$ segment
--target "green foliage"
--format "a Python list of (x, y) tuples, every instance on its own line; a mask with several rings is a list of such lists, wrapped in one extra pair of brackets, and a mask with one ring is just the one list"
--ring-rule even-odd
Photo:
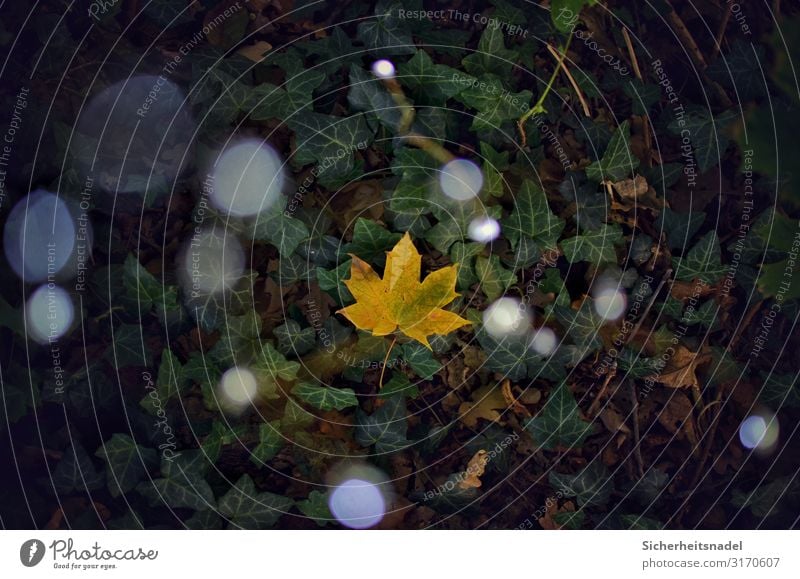
[(219, 499), (218, 507), (220, 514), (229, 520), (229, 527), (234, 528), (254, 530), (272, 527), (282, 515), (289, 511), (295, 502), (291, 499), (267, 492), (257, 492), (255, 485), (250, 476), (245, 474), (238, 481), (226, 494)]
[(699, 280), (711, 284), (715, 283), (726, 273), (727, 269), (721, 262), (721, 250), (716, 232), (712, 231), (705, 235), (688, 251), (684, 257), (673, 257), (673, 266), (676, 272), (677, 279), (686, 281)]
[(397, 394), (390, 397), (372, 414), (368, 415), (361, 410), (356, 411), (357, 423), (355, 433), (355, 437), (358, 443), (366, 447), (374, 445), (377, 453), (381, 454), (401, 450), (410, 444), (406, 437), (407, 428), (405, 400), (403, 394)]
[(352, 389), (347, 388), (343, 389), (307, 383), (301, 383), (293, 388), (292, 393), (305, 402), (321, 410), (342, 410), (346, 408), (359, 405)]
[(630, 146), (630, 130), (629, 121), (626, 120), (620, 124), (614, 133), (601, 159), (595, 162), (586, 169), (587, 178), (595, 182), (609, 181), (616, 182), (626, 177), (639, 167), (639, 159), (632, 152)]
[(115, 497), (133, 490), (139, 481), (143, 479), (149, 471), (155, 468), (158, 463), (158, 457), (155, 450), (138, 445), (130, 436), (117, 432), (96, 451), (95, 455), (105, 461), (107, 466), (107, 477), (109, 493)]
[(549, 472), (549, 483), (560, 490), (566, 497), (576, 497), (578, 507), (603, 506), (607, 503), (613, 490), (613, 482), (605, 466), (599, 460), (595, 460), (575, 475), (560, 474), (554, 471)]
[(591, 433), (592, 425), (581, 418), (577, 403), (566, 385), (561, 382), (550, 394), (544, 406), (537, 415), (527, 421), (524, 426), (532, 435), (536, 444), (545, 450), (553, 450), (560, 446), (568, 448), (580, 447), (586, 437)]

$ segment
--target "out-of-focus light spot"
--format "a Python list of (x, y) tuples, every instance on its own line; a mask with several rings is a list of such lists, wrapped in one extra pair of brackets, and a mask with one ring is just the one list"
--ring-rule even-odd
[(550, 355), (556, 348), (558, 341), (557, 337), (554, 331), (547, 327), (540, 327), (532, 337), (529, 344), (531, 348), (538, 354), (544, 356)]
[(460, 201), (465, 201), (477, 197), (483, 186), (483, 175), (481, 170), (476, 164), (469, 160), (463, 159), (455, 159), (445, 164), (442, 168), (439, 174), (439, 184), (441, 189), (444, 194), (452, 199)]
[(36, 289), (26, 302), (25, 321), (28, 334), (37, 343), (44, 344), (52, 340), (57, 340), (67, 333), (74, 321), (74, 306), (69, 294), (62, 288), (54, 284), (46, 284)]
[(193, 298), (204, 295), (221, 293), (233, 287), (243, 275), (245, 264), (245, 254), (239, 241), (233, 236), (221, 234), (216, 230), (208, 230), (193, 236), (185, 251), (182, 275), (187, 294)]
[(531, 317), (527, 308), (519, 299), (505, 297), (499, 299), (490, 305), (483, 313), (483, 326), (490, 335), (496, 338), (502, 338), (508, 336), (519, 336), (528, 332), (531, 321)]
[(608, 321), (614, 321), (621, 317), (625, 312), (627, 305), (627, 297), (625, 293), (618, 289), (609, 287), (598, 290), (595, 295), (593, 303), (595, 311), (599, 316)]
[(329, 508), (332, 514), (340, 524), (353, 529), (365, 529), (377, 525), (383, 518), (386, 512), (386, 502), (383, 493), (377, 484), (361, 479), (355, 478), (346, 480), (333, 489), (329, 498)]
[(280, 157), (267, 143), (255, 140), (246, 140), (226, 149), (220, 156), (213, 170), (213, 188), (211, 198), (213, 204), (221, 211), (239, 217), (253, 216), (268, 209), (281, 198), (281, 193), (285, 183), (285, 174)]
[(386, 59), (382, 59), (374, 62), (372, 66), (372, 71), (374, 75), (380, 78), (384, 79), (391, 78), (395, 76), (395, 68), (392, 62)]
[(777, 441), (779, 433), (779, 428), (777, 418), (773, 416), (752, 415), (745, 419), (740, 426), (739, 435), (742, 445), (747, 448), (762, 451), (770, 451)]
[(498, 221), (490, 217), (479, 217), (470, 222), (468, 229), (468, 236), (472, 239), (479, 242), (487, 243), (496, 239), (500, 234), (500, 225)]
[(184, 168), (188, 159), (195, 127), (184, 92), (164, 75), (139, 75), (114, 83), (95, 95), (81, 111), (70, 145), (78, 153), (85, 170), (91, 168), (93, 173), (103, 176), (94, 183), (112, 192), (145, 194), (146, 190), (167, 189), (170, 183)]
[(73, 218), (66, 204), (55, 195), (43, 190), (36, 190), (25, 199), (20, 200), (10, 212), (4, 228), (3, 242), (6, 257), (14, 272), (28, 283), (40, 283), (53, 278), (68, 264), (73, 252), (76, 232)]
[(254, 401), (258, 391), (258, 387), (256, 378), (252, 372), (246, 368), (234, 367), (227, 370), (223, 375), (220, 381), (220, 392), (223, 404), (227, 408), (233, 410), (239, 410), (250, 405)]

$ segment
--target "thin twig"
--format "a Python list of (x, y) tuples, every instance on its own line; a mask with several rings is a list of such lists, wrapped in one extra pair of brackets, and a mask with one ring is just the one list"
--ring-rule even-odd
[(560, 55), (549, 43), (547, 46), (548, 51), (555, 57), (559, 65), (566, 75), (576, 94), (581, 104), (585, 116), (591, 118), (591, 113), (587, 102), (581, 90), (570, 71), (566, 66), (564, 61), (564, 57)]
[(627, 28), (623, 27), (622, 30), (622, 34), (624, 38), (634, 72), (635, 76), (640, 80), (642, 80), (641, 70), (639, 66), (638, 59), (636, 55), (629, 35), (627, 31)]
[(640, 478), (644, 476), (644, 468), (643, 459), (641, 454), (640, 441), (640, 430), (638, 412), (639, 406), (635, 383), (633, 380), (628, 380), (629, 393), (631, 398), (632, 404), (634, 444), (634, 453)]
[[(626, 45), (634, 72), (635, 76), (642, 82), (643, 78), (637, 57), (632, 42), (628, 33), (627, 28), (623, 27), (622, 32)], [(645, 141), (645, 146), (648, 152), (647, 159), (647, 163), (648, 167), (653, 165), (651, 163), (652, 159), (649, 153), (652, 148), (652, 143), (649, 126), (648, 115), (642, 115), (643, 130)]]
[(729, 21), (731, 14), (731, 9), (725, 9), (723, 13), (723, 17), (719, 27), (717, 34), (715, 38), (715, 43), (713, 47), (710, 55), (710, 59), (713, 60), (721, 49), (721, 43)]

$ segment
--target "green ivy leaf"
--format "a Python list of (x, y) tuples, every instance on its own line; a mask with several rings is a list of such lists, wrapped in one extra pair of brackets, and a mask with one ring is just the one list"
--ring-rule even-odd
[(370, 261), (376, 263), (383, 263), (385, 260), (385, 252), (391, 249), (398, 242), (402, 234), (390, 232), (379, 224), (367, 219), (362, 218), (358, 218), (355, 223), (352, 242), (346, 248), (347, 253), (357, 255), (366, 261)]
[(580, 235), (561, 241), (561, 245), (565, 258), (571, 263), (586, 261), (598, 265), (609, 263), (616, 263), (616, 257), (615, 246), (624, 240), (619, 226), (604, 224), (599, 229), (586, 232)]
[(578, 406), (566, 384), (562, 382), (551, 392), (543, 408), (532, 418), (527, 421), (524, 426), (531, 434), (537, 444), (546, 450), (553, 450), (560, 446), (571, 448), (580, 447), (587, 436), (591, 433), (592, 425), (581, 418)]
[(250, 457), (250, 461), (260, 467), (276, 456), (285, 445), (286, 441), (281, 432), (281, 421), (272, 421), (268, 423), (259, 425), (259, 444), (252, 450)]
[(137, 324), (121, 324), (114, 332), (113, 342), (109, 346), (106, 352), (106, 358), (115, 368), (120, 368), (128, 366), (150, 366), (152, 362), (150, 352), (143, 340), (143, 331), (141, 326)]
[(488, 74), (481, 77), (478, 86), (471, 85), (458, 95), (458, 100), (479, 112), (469, 128), (473, 131), (485, 131), (499, 128), (503, 122), (517, 119), (528, 109), (532, 94), (528, 89), (515, 93), (506, 90), (500, 80), (493, 75)]
[(392, 378), (388, 382), (384, 384), (380, 392), (379, 397), (383, 399), (387, 399), (397, 396), (404, 396), (415, 400), (419, 395), (419, 390), (416, 383), (411, 383), (409, 379), (403, 374), (399, 373), (395, 373)]
[(787, 476), (782, 476), (759, 486), (748, 493), (737, 489), (732, 492), (731, 503), (735, 506), (741, 508), (749, 508), (753, 515), (760, 518), (766, 518), (777, 513), (779, 503), (785, 501), (792, 501), (796, 503), (800, 498), (800, 484), (795, 477)]
[(375, 445), (375, 451), (380, 454), (397, 451), (407, 447), (410, 443), (406, 438), (407, 427), (406, 414), (406, 406), (404, 398), (400, 393), (388, 398), (371, 416), (359, 409), (356, 414), (356, 426), (355, 437), (358, 443), (365, 447)]
[(630, 132), (629, 121), (625, 120), (617, 129), (611, 139), (601, 160), (593, 163), (586, 169), (586, 174), (589, 179), (595, 182), (609, 181), (616, 182), (621, 180), (637, 169), (640, 163), (639, 159), (634, 156), (630, 148)]
[(417, 50), (416, 54), (408, 61), (398, 66), (398, 80), (409, 89), (416, 105), (439, 106), (444, 106), (447, 100), (459, 94), (472, 82), (473, 78), (447, 66), (434, 63), (428, 53), (423, 50)]
[(381, 80), (355, 64), (350, 67), (349, 79), (350, 83), (347, 98), (349, 104), (353, 110), (366, 112), (370, 117), (376, 117), (383, 126), (393, 132), (398, 131), (403, 111), (385, 88)]
[(742, 102), (757, 98), (765, 94), (767, 88), (763, 76), (763, 64), (765, 60), (765, 50), (763, 45), (737, 39), (731, 43), (730, 48), (727, 53), (722, 54), (706, 68), (706, 72), (709, 78), (721, 84), (737, 95), (736, 102)]
[(326, 76), (324, 71), (316, 68), (287, 72), (287, 79), (281, 89), (268, 84), (263, 84), (256, 87), (250, 92), (250, 117), (255, 120), (261, 120), (275, 118), (286, 121), (313, 111), (313, 91), (322, 84)]
[(300, 399), (314, 407), (324, 411), (333, 410), (342, 410), (349, 407), (358, 406), (358, 402), (355, 396), (355, 392), (349, 388), (337, 388), (306, 383), (300, 383), (292, 389), (292, 393), (299, 397)]
[(286, 323), (277, 327), (273, 331), (278, 343), (277, 350), (285, 356), (294, 355), (301, 356), (312, 350), (316, 342), (316, 330), (312, 327), (301, 328), (299, 323), (291, 319), (287, 319)]
[(575, 475), (560, 474), (551, 470), (549, 476), (550, 484), (559, 489), (568, 497), (576, 497), (579, 507), (604, 506), (608, 501), (613, 488), (613, 481), (606, 468), (599, 459), (595, 459), (587, 466)]
[(104, 473), (97, 470), (89, 456), (79, 442), (73, 440), (72, 444), (66, 448), (61, 459), (53, 471), (53, 487), (57, 493), (65, 495), (73, 492), (92, 491), (101, 488), (105, 483)]
[[(504, 40), (504, 32), (498, 28), (487, 27), (482, 34), (475, 52), (465, 57), (462, 61), (465, 70), (473, 76), (478, 77), (489, 74), (494, 74), (504, 78), (510, 77), (515, 63), (519, 56), (517, 52), (506, 48)], [(518, 110), (517, 118), (526, 112)]]
[(550, 8), (551, 18), (554, 25), (559, 32), (567, 34), (574, 28), (581, 11), (584, 6), (591, 6), (597, 3), (597, 0), (552, 0)]
[(137, 259), (133, 254), (129, 254), (125, 262), (123, 270), (123, 279), (127, 294), (129, 299), (135, 301), (143, 312), (148, 312), (155, 306), (163, 302), (164, 298), (164, 289), (161, 283), (141, 265)]
[(687, 281), (698, 279), (709, 284), (714, 284), (726, 273), (727, 269), (721, 262), (721, 251), (716, 232), (711, 230), (695, 244), (684, 257), (672, 257), (672, 263), (678, 280)]
[(280, 380), (287, 381), (292, 381), (297, 378), (297, 374), (301, 366), (298, 362), (289, 361), (269, 342), (262, 342), (261, 347), (261, 352), (256, 363), (250, 366), (258, 380), (258, 394), (264, 399), (279, 399), (281, 392)]
[(759, 400), (774, 410), (778, 410), (784, 408), (800, 408), (800, 381), (798, 381), (798, 375), (773, 373), (767, 374), (762, 373), (763, 385), (759, 394)]
[(787, 272), (791, 273), (794, 269), (794, 260), (787, 259), (778, 262), (769, 264), (762, 264), (757, 283), (758, 290), (765, 297), (774, 297), (780, 295), (782, 300), (785, 301), (796, 299), (800, 299), (800, 276), (795, 275), (787, 277)]
[(492, 302), (503, 295), (510, 286), (517, 282), (517, 278), (513, 271), (510, 271), (503, 268), (497, 255), (490, 255), (489, 257), (477, 256), (475, 264), (475, 271), (477, 275), (481, 290)]
[(362, 41), (372, 54), (379, 56), (414, 54), (415, 50), (414, 43), (407, 29), (405, 20), (396, 17), (397, 11), (403, 9), (403, 5), (398, 2), (387, 7), (384, 13), (379, 14), (373, 19), (369, 19), (359, 24), (357, 30), (357, 38)]
[(246, 473), (238, 481), (219, 501), (219, 512), (230, 520), (230, 527), (244, 529), (265, 529), (273, 526), (294, 504), (294, 500), (268, 492), (257, 493), (253, 480)]
[(680, 213), (664, 207), (654, 225), (658, 231), (666, 235), (667, 243), (671, 249), (680, 249), (688, 246), (689, 242), (701, 226), (705, 219), (705, 212), (698, 212)]
[(332, 522), (334, 518), (330, 512), (328, 505), (328, 493), (324, 493), (316, 490), (310, 492), (308, 498), (302, 501), (298, 501), (296, 505), (299, 510), (307, 517), (315, 521), (318, 526), (324, 527)]
[(338, 117), (311, 112), (307, 112), (287, 120), (287, 124), (295, 133), (295, 162), (302, 165), (314, 163), (319, 164), (323, 177), (332, 173), (336, 176), (346, 175), (354, 169), (353, 153), (357, 150), (363, 149), (372, 141), (373, 133), (368, 127), (363, 113), (347, 117)]
[(158, 466), (158, 456), (155, 450), (137, 445), (131, 437), (117, 432), (96, 451), (95, 455), (105, 461), (107, 465), (107, 477), (109, 491), (113, 497), (117, 497), (134, 489), (139, 481), (151, 470)]
[(257, 216), (252, 233), (252, 239), (266, 241), (277, 247), (281, 256), (288, 256), (295, 252), (300, 245), (309, 238), (309, 231), (305, 224), (299, 219), (286, 215), (279, 203), (266, 214)]
[(732, 110), (724, 111), (714, 118), (709, 111), (698, 107), (690, 109), (682, 120), (677, 118), (668, 125), (668, 129), (675, 135), (681, 135), (684, 131), (688, 131), (698, 168), (700, 173), (704, 173), (719, 163), (723, 153), (730, 142), (726, 134), (727, 127), (738, 118), (738, 113)]
[(517, 247), (522, 237), (529, 237), (539, 245), (540, 250), (554, 247), (564, 227), (564, 221), (553, 214), (550, 209), (545, 193), (537, 184), (529, 180), (525, 180), (520, 189), (514, 196), (515, 207), (512, 213), (502, 221), (503, 230), (513, 247)]
[(435, 359), (432, 352), (417, 342), (410, 342), (401, 346), (402, 357), (420, 377), (427, 380), (431, 380), (435, 374), (442, 369), (441, 363)]

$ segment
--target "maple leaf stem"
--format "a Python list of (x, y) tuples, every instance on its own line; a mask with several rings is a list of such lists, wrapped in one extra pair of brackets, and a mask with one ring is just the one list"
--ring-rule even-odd
[(379, 383), (379, 391), (382, 390), (383, 383), (385, 371), (388, 361), (391, 352), (397, 340), (397, 336), (394, 336), (392, 341), (387, 351), (381, 370), (380, 378)]

